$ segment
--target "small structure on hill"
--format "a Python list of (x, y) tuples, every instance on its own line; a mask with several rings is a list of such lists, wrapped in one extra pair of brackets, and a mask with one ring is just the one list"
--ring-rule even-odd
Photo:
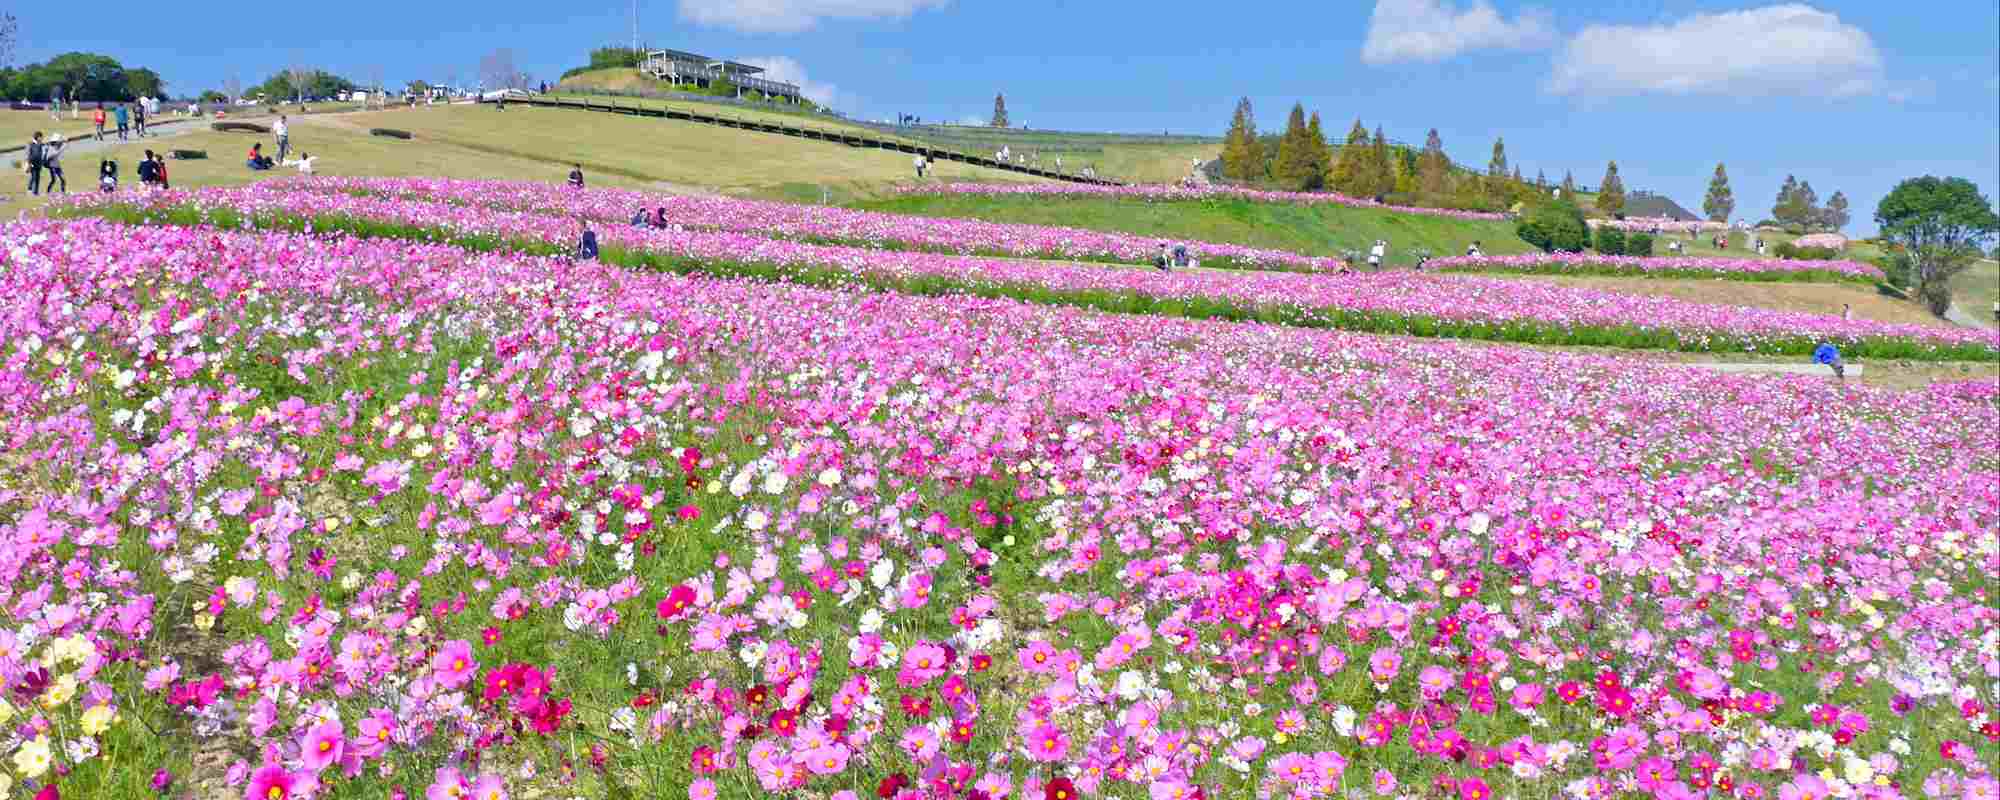
[(757, 91), (771, 97), (787, 99), (797, 104), (802, 98), (799, 87), (795, 84), (758, 77), (764, 68), (733, 61), (719, 59), (684, 51), (662, 49), (649, 51), (647, 57), (639, 66), (640, 71), (656, 79), (707, 88), (717, 81), (724, 81), (737, 88), (739, 97), (744, 90)]

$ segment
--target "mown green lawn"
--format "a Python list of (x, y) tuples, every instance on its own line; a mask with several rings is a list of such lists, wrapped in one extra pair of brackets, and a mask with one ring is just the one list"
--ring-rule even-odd
[(1087, 198), (936, 196), (904, 196), (853, 203), (858, 208), (922, 215), (1076, 227), (1174, 239), (1235, 243), (1322, 256), (1340, 256), (1343, 250), (1366, 250), (1376, 239), (1388, 240), (1390, 264), (1414, 265), (1417, 249), (1428, 249), (1433, 256), (1460, 255), (1472, 241), (1479, 241), (1487, 254), (1524, 253), (1533, 249), (1514, 234), (1512, 222), (1472, 220), (1332, 205), (1305, 206), (1232, 200), (1149, 202), (1127, 199)]

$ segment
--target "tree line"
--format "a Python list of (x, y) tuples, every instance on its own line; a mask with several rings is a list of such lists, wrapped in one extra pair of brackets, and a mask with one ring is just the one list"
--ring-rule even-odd
[[(1294, 104), (1281, 134), (1259, 134), (1251, 101), (1244, 97), (1237, 104), (1223, 142), (1222, 175), (1233, 182), (1296, 191), (1333, 191), (1352, 196), (1375, 198), (1396, 204), (1490, 211), (1503, 210), (1550, 195), (1553, 187), (1542, 172), (1531, 181), (1506, 156), (1504, 140), (1496, 140), (1486, 172), (1456, 167), (1446, 154), (1438, 131), (1431, 129), (1421, 150), (1391, 142), (1378, 124), (1372, 131), (1358, 118), (1338, 146), (1327, 138), (1318, 112), (1308, 114), (1301, 104)], [(1566, 195), (1575, 193), (1574, 177), (1566, 173), (1560, 186)], [(1616, 184), (1615, 168), (1609, 177)]]
[[(1844, 228), (1851, 220), (1849, 202), (1842, 192), (1836, 190), (1823, 207), (1809, 181), (1799, 182), (1794, 175), (1788, 175), (1780, 189), (1768, 218), (1760, 222), (1760, 226), (1780, 227), (1791, 233), (1836, 232)], [(1726, 222), (1735, 210), (1734, 194), (1724, 164), (1718, 164), (1712, 177), (1703, 204), (1703, 213), (1711, 221)]]
[(0, 66), (0, 94), (10, 100), (41, 102), (60, 96), (65, 102), (82, 101), (125, 102), (142, 96), (165, 97), (167, 84), (155, 71), (147, 68), (125, 66), (112, 57), (94, 53), (70, 52), (47, 60), (18, 67)]

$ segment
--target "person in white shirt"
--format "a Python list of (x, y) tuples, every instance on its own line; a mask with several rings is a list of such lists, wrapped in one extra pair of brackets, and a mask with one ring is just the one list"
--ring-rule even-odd
[(1484, 256), (1479, 241), (1475, 240), (1468, 248), (1465, 256), (1475, 258)]
[(282, 114), (279, 119), (274, 125), (272, 130), (275, 137), (279, 160), (285, 163), (289, 150), (289, 144), (287, 118)]
[(1387, 244), (1386, 240), (1381, 240), (1377, 239), (1374, 243), (1369, 252), (1368, 263), (1371, 268), (1380, 268), (1386, 253)]
[(314, 163), (316, 159), (306, 152), (302, 151), (300, 159), (290, 160), (282, 162), (283, 166), (296, 168), (303, 175), (310, 175), (314, 174)]
[(917, 155), (913, 157), (913, 163), (917, 178), (923, 178), (925, 171), (925, 158), (921, 155)]

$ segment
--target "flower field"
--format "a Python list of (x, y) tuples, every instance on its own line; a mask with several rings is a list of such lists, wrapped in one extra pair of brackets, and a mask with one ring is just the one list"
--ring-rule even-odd
[(907, 194), (944, 194), (993, 196), (1104, 197), (1160, 202), (1197, 201), (1220, 198), (1246, 200), (1255, 202), (1309, 205), (1328, 204), (1461, 219), (1488, 220), (1507, 219), (1507, 214), (1424, 207), (1391, 205), (1331, 192), (1294, 192), (1257, 190), (1223, 186), (1188, 186), (1173, 184), (1139, 184), (1122, 186), (1058, 183), (923, 183), (898, 186), (898, 191)]
[[(611, 225), (627, 225), (635, 212), (663, 210), (669, 224), (681, 228), (748, 233), (803, 242), (961, 254), (1134, 264), (1150, 263), (1157, 254), (1161, 239), (1072, 228), (900, 215), (829, 207), (726, 198), (665, 195), (618, 189), (573, 190), (563, 186), (523, 182), (464, 181), (432, 178), (305, 178), (262, 183), (240, 190), (251, 194), (276, 193), (275, 202), (301, 192), (340, 192), (397, 199), (401, 198), (588, 219)], [(1339, 260), (1229, 244), (1181, 241), (1205, 266), (1246, 270), (1327, 271), (1339, 268)]]
[[(627, 266), (825, 285), (861, 285), (900, 292), (939, 295), (972, 294), (1119, 311), (1205, 318), (1256, 319), (1292, 325), (1411, 335), (1694, 351), (1807, 354), (1820, 342), (1835, 342), (1851, 357), (1984, 360), (2000, 352), (2000, 340), (1992, 332), (1875, 322), (1761, 309), (1710, 305), (1578, 288), (1471, 277), (1389, 273), (1346, 276), (1234, 271), (1173, 272), (808, 244), (741, 233), (604, 226), (599, 232), (607, 259)], [(195, 193), (78, 196), (64, 213), (107, 215), (121, 220), (245, 226), (439, 240), (483, 250), (524, 250), (558, 255), (579, 235), (576, 219), (476, 206), (334, 192), (206, 190)]]
[(1872, 265), (1853, 261), (1812, 261), (1754, 258), (1747, 259), (1681, 256), (1655, 257), (1612, 256), (1593, 253), (1540, 253), (1523, 255), (1437, 258), (1426, 262), (1425, 269), (1449, 272), (1505, 272), (1509, 273), (1717, 278), (1758, 281), (1839, 281), (1878, 282), (1886, 279), (1880, 269)]
[(1604, 358), (1088, 310), (962, 295), (936, 297), (676, 275), (405, 240), (116, 224), (88, 219), (0, 225), (0, 723), (0, 797), (298, 797), (1079, 798), (1371, 797), (1388, 798), (1995, 798), (2000, 741), (2000, 620), (1988, 583), (2000, 560), (2000, 387), (1985, 379), (1902, 393), (1803, 380), (1759, 380)]

